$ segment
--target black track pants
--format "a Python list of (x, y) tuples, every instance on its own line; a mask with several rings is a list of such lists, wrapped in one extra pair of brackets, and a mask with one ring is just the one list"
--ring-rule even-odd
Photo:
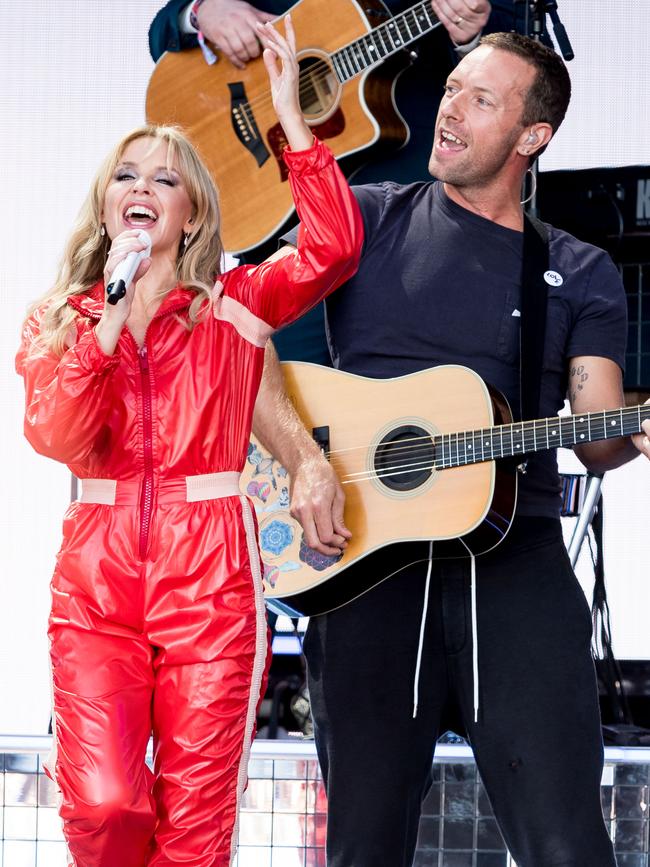
[(558, 520), (521, 518), (496, 551), (476, 558), (480, 697), (478, 722), (474, 723), (469, 559), (433, 561), (419, 683), (418, 717), (413, 718), (413, 692), (426, 577), (426, 563), (408, 568), (337, 611), (311, 619), (304, 645), (317, 744), (328, 795), (328, 867), (410, 867), (415, 850), (421, 803), (430, 785), (432, 758), (444, 708), (450, 698), (459, 706), (487, 793), (507, 845), (519, 867), (614, 867), (615, 861), (600, 807), (600, 782), (603, 757), (595, 673), (590, 654), (591, 621), (588, 606), (568, 560)]

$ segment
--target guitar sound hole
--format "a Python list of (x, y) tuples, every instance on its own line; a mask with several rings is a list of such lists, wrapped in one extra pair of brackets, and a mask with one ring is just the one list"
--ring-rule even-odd
[(337, 101), (339, 90), (339, 83), (327, 57), (315, 56), (302, 57), (299, 62), (300, 76), (299, 98), (302, 111), (308, 121), (317, 120), (332, 111)]
[(379, 481), (391, 490), (400, 491), (414, 490), (428, 480), (432, 474), (435, 454), (434, 445), (430, 434), (424, 429), (418, 426), (404, 425), (393, 430), (382, 439), (376, 449), (374, 459), (374, 467)]

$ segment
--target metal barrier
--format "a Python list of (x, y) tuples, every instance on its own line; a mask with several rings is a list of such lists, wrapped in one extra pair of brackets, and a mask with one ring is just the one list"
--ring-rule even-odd
[[(312, 741), (256, 741), (253, 745), (249, 769), (249, 784), (242, 803), (237, 867), (325, 867), (326, 798)], [(467, 867), (510, 867), (511, 863), (477, 772), (469, 746), (439, 744), (434, 761), (434, 783), (424, 802), (415, 865)], [(0, 736), (0, 867), (66, 867), (66, 852), (56, 808), (56, 788), (43, 772), (42, 763), (51, 745), (50, 737)], [(624, 867), (647, 867), (649, 850), (650, 748), (606, 748), (601, 800), (606, 821)]]

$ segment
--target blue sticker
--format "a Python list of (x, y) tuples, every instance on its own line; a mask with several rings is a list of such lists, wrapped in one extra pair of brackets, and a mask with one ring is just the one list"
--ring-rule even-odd
[(290, 524), (276, 519), (272, 521), (260, 531), (260, 544), (262, 549), (271, 553), (277, 556), (288, 547), (292, 544), (294, 537), (294, 531)]

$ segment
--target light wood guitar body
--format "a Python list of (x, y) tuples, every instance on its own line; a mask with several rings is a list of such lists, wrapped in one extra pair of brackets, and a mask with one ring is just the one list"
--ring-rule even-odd
[[(305, 425), (324, 448), (346, 491), (345, 522), (354, 535), (342, 558), (327, 558), (305, 545), (301, 527), (289, 514), (289, 479), (283, 467), (252, 441), (241, 486), (255, 504), (259, 526), (266, 598), (271, 607), (294, 616), (324, 613), (351, 601), (409, 563), (428, 559), (430, 541), (434, 540), (434, 557), (478, 555), (496, 546), (505, 537), (514, 514), (516, 499), (516, 466), (528, 453), (638, 433), (650, 415), (650, 404), (513, 423), (506, 401), (474, 372), (462, 366), (445, 365), (393, 379), (370, 379), (306, 363), (292, 362), (283, 365), (287, 391)], [(408, 543), (406, 556), (396, 556), (395, 542)]]
[[(477, 463), (442, 472), (431, 468), (433, 454), (428, 446), (429, 438), (463, 429), (491, 426), (495, 420), (493, 402), (487, 387), (477, 375), (462, 367), (446, 366), (395, 379), (373, 380), (298, 361), (282, 365), (290, 397), (307, 428), (322, 436), (331, 462), (343, 483), (346, 496), (345, 521), (354, 536), (341, 560), (323, 556), (305, 546), (301, 526), (289, 515), (289, 480), (284, 469), (253, 440), (241, 489), (251, 497), (256, 509), (265, 571), (265, 594), (272, 607), (289, 613), (314, 614), (335, 608), (366, 591), (377, 579), (365, 577), (374, 570), (367, 560), (363, 569), (348, 569), (376, 551), (378, 566), (383, 561), (382, 548), (395, 541), (451, 540), (475, 532), (472, 546), (483, 551), (495, 546), (507, 530), (514, 510), (516, 482), (512, 472), (502, 479), (498, 497), (495, 488), (501, 475), (494, 462)], [(424, 466), (408, 473), (414, 440), (425, 436), (424, 453), (420, 443), (416, 443), (415, 462)], [(384, 468), (393, 461), (400, 468), (392, 475)], [(500, 407), (496, 421), (507, 420)], [(480, 529), (487, 516), (492, 526)]]

